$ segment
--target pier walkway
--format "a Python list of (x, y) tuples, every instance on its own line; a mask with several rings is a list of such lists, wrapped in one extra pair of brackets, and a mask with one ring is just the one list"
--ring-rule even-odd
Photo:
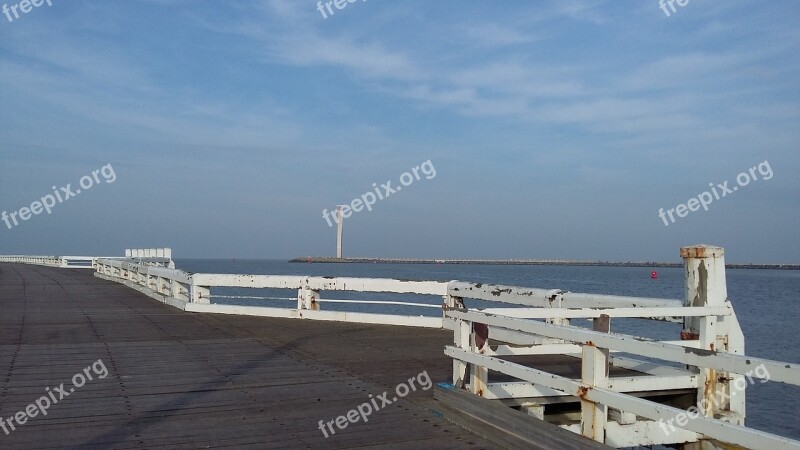
[(433, 400), (433, 390), (419, 390), (371, 415), (367, 424), (358, 423), (326, 439), (316, 423), (333, 419), (378, 395), (426, 370), (434, 382), (450, 379), (453, 362), (441, 350), (452, 338), (452, 331), (242, 316), (185, 313), (118, 284), (94, 278), (91, 272), (18, 264), (0, 264), (0, 417), (8, 419), (60, 385), (71, 386), (73, 376), (100, 359), (107, 368), (109, 376), (88, 382), (49, 408), (46, 417), (39, 415), (5, 435), (0, 429), (0, 448), (217, 448), (221, 447), (284, 448), (493, 448), (497, 446), (458, 427), (425, 406)]

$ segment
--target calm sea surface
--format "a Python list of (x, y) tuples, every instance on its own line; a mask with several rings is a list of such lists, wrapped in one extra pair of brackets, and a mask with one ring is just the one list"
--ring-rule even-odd
[[(563, 290), (578, 292), (679, 299), (683, 299), (684, 279), (682, 269), (658, 268), (658, 280), (650, 279), (650, 268), (544, 266), (432, 265), (378, 264), (307, 264), (268, 260), (176, 260), (177, 268), (192, 272), (361, 277), (442, 281), (457, 280)], [(800, 271), (746, 270), (727, 270), (728, 295), (733, 304), (746, 339), (746, 353), (753, 356), (800, 364)], [(747, 387), (747, 425), (752, 427), (800, 440), (800, 388), (775, 382), (763, 383), (757, 382)], [(212, 291), (212, 295), (229, 296), (257, 296), (274, 297), (270, 300), (218, 298), (213, 302), (289, 307), (297, 301), (278, 299), (296, 297), (296, 291), (280, 290), (221, 289)], [(680, 325), (638, 320), (612, 321), (612, 330), (662, 339), (678, 339)], [(413, 315), (440, 315), (436, 309), (394, 306), (323, 304), (323, 309), (397, 313)], [(331, 292), (323, 292), (323, 299), (398, 299), (398, 295)], [(400, 296), (400, 300), (439, 304), (441, 299), (428, 296)], [(478, 301), (467, 302), (468, 306), (479, 306)]]

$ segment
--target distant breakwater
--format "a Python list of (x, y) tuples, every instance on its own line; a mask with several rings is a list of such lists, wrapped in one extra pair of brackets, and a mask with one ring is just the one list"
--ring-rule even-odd
[[(563, 266), (590, 266), (623, 267), (672, 268), (683, 268), (683, 263), (651, 262), (630, 262), (594, 261), (552, 260), (529, 260), (507, 259), (498, 260), (490, 259), (424, 259), (402, 258), (379, 258), (359, 257), (345, 258), (310, 256), (293, 258), (290, 263), (368, 263), (391, 264), (454, 264), (477, 265), (540, 265)], [(784, 270), (800, 270), (800, 264), (751, 264), (726, 264), (726, 268), (735, 269), (761, 269)]]

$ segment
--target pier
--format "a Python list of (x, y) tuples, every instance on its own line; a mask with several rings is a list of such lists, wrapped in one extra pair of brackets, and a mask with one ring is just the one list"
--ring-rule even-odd
[(45, 394), (45, 388), (71, 384), (71, 378), (94, 360), (104, 360), (110, 376), (87, 384), (49, 408), (47, 416), (34, 417), (5, 436), (0, 429), (0, 448), (185, 448), (226, 447), (249, 448), (347, 448), (387, 444), (402, 448), (490, 448), (495, 445), (454, 425), (426, 406), (424, 395), (416, 394), (372, 415), (368, 424), (358, 424), (326, 439), (318, 428), (318, 420), (331, 420), (406, 379), (425, 367), (432, 379), (448, 379), (452, 364), (440, 351), (452, 333), (436, 330), (243, 316), (187, 313), (118, 284), (94, 278), (90, 272), (19, 264), (0, 264), (0, 371), (0, 417), (9, 418)]
[[(800, 442), (745, 427), (745, 394), (736, 390), (750, 378), (800, 386), (800, 371), (795, 364), (746, 356), (744, 337), (726, 293), (724, 251), (714, 246), (683, 247), (686, 299), (659, 299), (576, 293), (557, 290), (454, 281), (446, 282), (357, 278), (189, 273), (176, 269), (169, 249), (131, 249), (122, 257), (0, 256), (0, 370), (0, 413), (11, 432), (0, 432), (1, 448), (83, 447), (88, 448), (182, 448), (193, 447), (314, 448), (598, 448), (667, 444), (698, 448), (800, 448)], [(611, 322), (624, 317), (675, 323), (675, 340), (659, 341), (612, 332)], [(294, 305), (254, 306), (215, 303), (224, 288), (251, 289), (255, 298), (268, 289), (292, 293)], [(442, 310), (439, 317), (325, 308), (336, 303), (341, 306), (398, 304)], [(63, 383), (76, 389), (36, 418), (27, 407)], [(325, 292), (392, 293), (394, 300), (329, 299)], [(348, 412), (386, 392), (391, 401), (360, 420)], [(77, 375), (87, 379), (93, 362), (103, 362), (108, 376), (75, 384)], [(687, 420), (677, 420), (696, 404), (703, 407)], [(433, 381), (427, 390), (420, 385), (423, 372)], [(417, 389), (399, 390), (416, 376)], [(471, 306), (478, 300), (494, 304), (491, 308)], [(590, 328), (575, 326), (589, 320)]]

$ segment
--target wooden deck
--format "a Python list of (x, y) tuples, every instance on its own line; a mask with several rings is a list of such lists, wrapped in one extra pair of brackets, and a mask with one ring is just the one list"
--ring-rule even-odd
[[(443, 347), (452, 341), (452, 332), (432, 329), (258, 317), (187, 313), (161, 303), (124, 286), (95, 278), (90, 271), (0, 263), (0, 420), (6, 420), (0, 432), (0, 448), (293, 448), (517, 448), (520, 442), (475, 417), (453, 417), (459, 413), (434, 400), (434, 388), (417, 391), (369, 415), (369, 423), (358, 422), (326, 438), (318, 427), (319, 421), (331, 421), (386, 391), (393, 399), (395, 386), (426, 371), (433, 383), (451, 381), (452, 361), (443, 354)], [(540, 445), (526, 448), (552, 448), (557, 441), (565, 448), (599, 448), (597, 444), (540, 421), (532, 421)], [(13, 418), (50, 391), (55, 394), (45, 416)], [(574, 371), (574, 365), (559, 358), (543, 362), (555, 373)], [(74, 376), (79, 373), (92, 374), (94, 379), (72, 389)], [(67, 394), (63, 399), (55, 392), (62, 384)], [(96, 370), (87, 368), (99, 360)]]
[(100, 358), (110, 373), (105, 379), (96, 378), (49, 408), (47, 416), (36, 416), (6, 435), (0, 429), (0, 448), (215, 448), (224, 447), (283, 448), (368, 448), (373, 446), (404, 448), (492, 448), (496, 446), (445, 420), (424, 405), (432, 400), (433, 390), (419, 391), (371, 415), (367, 424), (360, 422), (326, 439), (317, 427), (319, 419), (331, 420), (379, 394), (426, 370), (434, 382), (449, 380), (452, 364), (442, 353), (442, 346), (452, 337), (449, 332), (408, 328), (186, 313), (164, 305), (123, 286), (94, 278), (89, 271), (0, 263), (0, 417), (8, 419), (63, 382), (68, 389), (73, 376)]

